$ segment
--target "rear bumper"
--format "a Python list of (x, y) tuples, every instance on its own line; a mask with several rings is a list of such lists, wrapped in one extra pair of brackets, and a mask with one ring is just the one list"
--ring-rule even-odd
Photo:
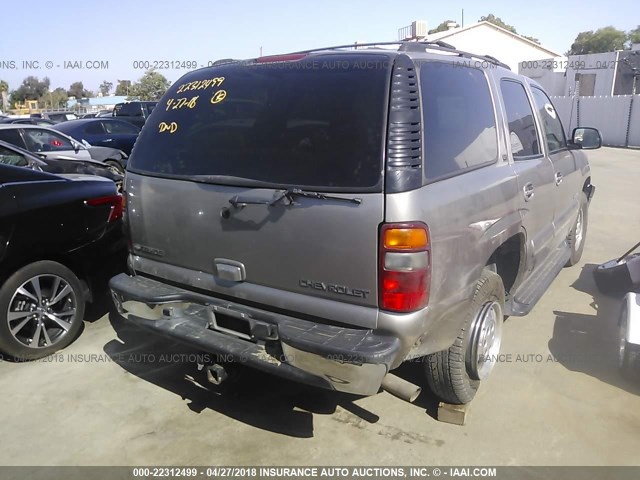
[[(192, 346), (204, 351), (224, 356), (227, 360), (242, 363), (260, 370), (314, 386), (355, 394), (368, 395), (377, 393), (383, 378), (400, 353), (401, 345), (399, 338), (371, 330), (353, 329), (321, 324), (271, 312), (174, 287), (146, 277), (121, 274), (112, 278), (109, 284), (117, 310), (124, 318), (156, 333)], [(228, 324), (223, 328), (218, 320), (223, 317), (243, 327), (230, 331)]]

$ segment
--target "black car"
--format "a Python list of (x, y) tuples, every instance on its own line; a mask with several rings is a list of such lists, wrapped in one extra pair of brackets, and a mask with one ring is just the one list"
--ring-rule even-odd
[(133, 146), (140, 132), (140, 128), (128, 122), (112, 118), (91, 118), (89, 119), (81, 119), (64, 122), (56, 125), (55, 129), (75, 139), (80, 142), (84, 140), (95, 146), (109, 147), (121, 150), (130, 155)]
[(134, 101), (117, 104), (114, 108), (113, 116), (131, 123), (142, 129), (142, 127), (153, 110), (156, 106), (158, 102), (152, 101)]
[(0, 116), (0, 123), (5, 124), (26, 124), (30, 125), (51, 126), (56, 124), (53, 121), (41, 118), (36, 117), (20, 118), (13, 118), (9, 117), (1, 118)]
[(123, 268), (126, 254), (126, 242), (123, 238), (121, 220), (123, 209), (122, 199), (113, 182), (99, 177), (80, 175), (63, 176), (7, 165), (0, 166), (0, 351), (18, 360), (44, 357), (71, 343), (79, 332), (82, 325), (86, 301), (92, 301), (93, 293), (105, 283), (96, 272), (105, 273)]
[(27, 151), (12, 144), (0, 140), (0, 164), (10, 165), (28, 168), (34, 170), (43, 171), (56, 174), (83, 174), (100, 176), (111, 180), (115, 182), (120, 190), (122, 183), (124, 177), (107, 164), (96, 160), (82, 160), (68, 159), (63, 156), (55, 157), (39, 156)]

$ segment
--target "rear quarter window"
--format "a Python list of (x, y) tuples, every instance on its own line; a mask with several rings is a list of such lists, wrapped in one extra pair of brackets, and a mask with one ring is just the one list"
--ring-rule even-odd
[(426, 175), (429, 180), (452, 175), (468, 169), (495, 162), (498, 155), (498, 145), (495, 113), (487, 80), (482, 70), (448, 62), (429, 61), (423, 64), (420, 69), (420, 83), (423, 105), (425, 164)]
[(177, 81), (155, 108), (138, 139), (130, 160), (130, 169), (139, 172), (174, 176), (219, 175), (278, 185), (317, 187), (350, 191), (361, 189), (381, 189), (383, 145), (391, 66), (387, 56), (367, 55), (365, 59), (334, 56), (311, 57), (293, 62), (266, 64), (234, 64), (195, 71)]

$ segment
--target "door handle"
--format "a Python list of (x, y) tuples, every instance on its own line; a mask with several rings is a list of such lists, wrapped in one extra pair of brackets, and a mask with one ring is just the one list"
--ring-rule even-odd
[(561, 182), (562, 184), (563, 176), (561, 172), (556, 172), (555, 175), (555, 181), (556, 185), (559, 185)]
[(534, 187), (533, 183), (529, 182), (523, 187), (523, 192), (525, 200), (526, 201), (528, 201), (533, 198), (534, 194)]

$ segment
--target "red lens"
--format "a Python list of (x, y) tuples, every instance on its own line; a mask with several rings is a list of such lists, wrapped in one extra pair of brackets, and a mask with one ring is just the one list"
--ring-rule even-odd
[[(426, 223), (383, 224), (380, 232), (379, 285), (379, 309), (402, 313), (413, 312), (425, 307), (429, 301), (431, 273), (431, 261), (424, 262), (424, 252), (429, 252), (427, 259), (431, 258), (431, 245), (429, 241), (429, 232)], [(404, 242), (384, 242), (398, 232), (402, 233), (404, 238), (416, 238), (427, 239), (408, 249)]]
[(123, 198), (121, 194), (116, 195), (108, 196), (90, 199), (85, 202), (88, 206), (100, 206), (111, 205), (111, 210), (108, 219), (108, 223), (114, 222), (122, 217), (124, 208), (123, 203)]

